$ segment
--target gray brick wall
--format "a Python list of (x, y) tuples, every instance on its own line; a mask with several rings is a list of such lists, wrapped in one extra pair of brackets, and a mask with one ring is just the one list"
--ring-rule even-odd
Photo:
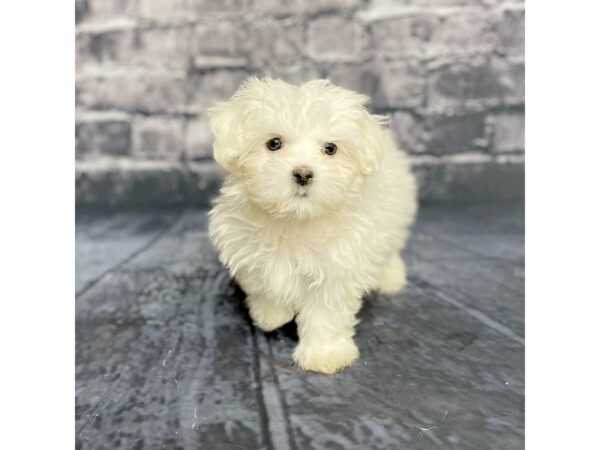
[(192, 202), (205, 204), (222, 175), (211, 160), (211, 140), (204, 111), (211, 103), (229, 97), (249, 74), (267, 75), (293, 82), (326, 77), (338, 84), (372, 96), (372, 112), (390, 115), (392, 129), (398, 141), (410, 154), (419, 179), (422, 199), (481, 199), (519, 197), (523, 192), (524, 114), (524, 5), (523, 1), (476, 0), (76, 0), (76, 115), (77, 199), (80, 204), (103, 203), (118, 205)]

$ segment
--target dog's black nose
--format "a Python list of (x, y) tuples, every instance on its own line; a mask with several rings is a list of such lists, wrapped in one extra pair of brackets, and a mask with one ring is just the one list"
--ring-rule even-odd
[(313, 173), (311, 169), (305, 166), (300, 167), (296, 168), (291, 172), (297, 184), (303, 186), (308, 184), (312, 181), (313, 177)]

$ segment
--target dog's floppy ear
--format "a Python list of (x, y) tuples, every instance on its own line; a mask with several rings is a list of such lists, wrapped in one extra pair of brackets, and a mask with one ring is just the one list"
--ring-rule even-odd
[(245, 122), (247, 118), (248, 103), (248, 99), (259, 93), (263, 89), (263, 84), (257, 77), (251, 77), (245, 81), (229, 101), (220, 102), (208, 110), (209, 126), (215, 138), (213, 146), (213, 155), (218, 164), (222, 166), (226, 170), (230, 171), (235, 167), (236, 161), (243, 150), (243, 145), (241, 133)]
[(239, 148), (239, 140), (236, 131), (236, 119), (237, 115), (235, 102), (233, 101), (220, 102), (208, 110), (209, 126), (214, 136), (213, 151), (213, 156), (217, 163), (227, 170), (231, 169), (231, 166), (234, 161)]
[(372, 115), (365, 110), (363, 118), (358, 122), (361, 129), (362, 143), (360, 163), (362, 172), (366, 175), (370, 175), (379, 169), (383, 156), (386, 143), (386, 139), (383, 127), (388, 124), (388, 120), (385, 116)]

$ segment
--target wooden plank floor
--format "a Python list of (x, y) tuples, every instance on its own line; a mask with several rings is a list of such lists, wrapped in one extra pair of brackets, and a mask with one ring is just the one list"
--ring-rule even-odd
[(290, 356), (297, 338), (293, 324), (267, 335), (253, 328), (243, 306), (243, 295), (219, 264), (206, 236), (206, 212), (201, 210), (104, 213), (80, 213), (77, 218), (76, 381), (76, 429), (78, 449), (435, 449), (518, 449), (524, 447), (524, 291), (523, 204), (492, 204), (488, 205), (448, 205), (423, 207), (405, 255), (410, 273), (408, 286), (399, 296), (368, 295), (362, 308), (356, 338), (362, 358), (336, 377), (304, 372), (292, 365)]

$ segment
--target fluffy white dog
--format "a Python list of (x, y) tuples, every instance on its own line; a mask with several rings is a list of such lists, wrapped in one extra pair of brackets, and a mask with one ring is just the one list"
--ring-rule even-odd
[(399, 292), (406, 280), (405, 266), (400, 257), (416, 212), (416, 188), (406, 155), (395, 147), (389, 132), (383, 128), (386, 118), (369, 114), (365, 107), (368, 97), (333, 85), (328, 80), (315, 80), (295, 87), (280, 80), (249, 78), (228, 102), (219, 103), (209, 111), (210, 126), (215, 136), (214, 157), (228, 174), (210, 215), (209, 234), (221, 258), (247, 295), (246, 302), (255, 325), (265, 331), (271, 331), (296, 318), (299, 342), (293, 354), (294, 361), (305, 370), (333, 373), (349, 365), (360, 354), (352, 338), (362, 296), (373, 288), (385, 293)]

